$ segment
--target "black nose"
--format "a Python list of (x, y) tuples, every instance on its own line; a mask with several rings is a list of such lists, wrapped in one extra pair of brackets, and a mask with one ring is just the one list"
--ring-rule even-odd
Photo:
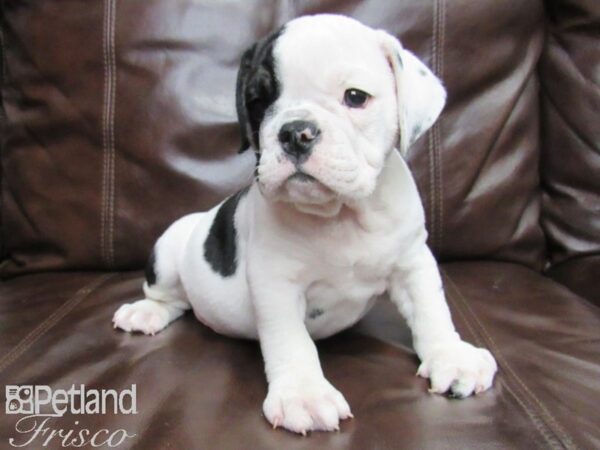
[(301, 162), (307, 159), (313, 147), (320, 135), (320, 131), (314, 123), (307, 121), (297, 120), (284, 124), (281, 128), (278, 134), (278, 138), (285, 153), (297, 162)]

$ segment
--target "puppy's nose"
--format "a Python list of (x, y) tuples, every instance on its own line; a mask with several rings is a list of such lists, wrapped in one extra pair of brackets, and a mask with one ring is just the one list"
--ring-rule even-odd
[(284, 124), (281, 128), (278, 134), (278, 138), (282, 146), (284, 152), (296, 162), (302, 162), (307, 159), (313, 147), (320, 135), (320, 131), (314, 123), (308, 121), (296, 120)]

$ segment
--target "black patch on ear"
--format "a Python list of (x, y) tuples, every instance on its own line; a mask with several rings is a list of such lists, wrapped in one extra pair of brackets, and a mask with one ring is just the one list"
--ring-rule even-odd
[(273, 51), (274, 43), (284, 30), (283, 26), (246, 50), (242, 57), (236, 83), (236, 106), (241, 136), (241, 142), (240, 153), (252, 146), (258, 153), (260, 149), (259, 136), (260, 126), (267, 110), (275, 101), (280, 93), (280, 86), (275, 74)]
[(243, 54), (237, 76), (236, 85), (236, 109), (238, 117), (238, 122), (240, 129), (241, 142), (239, 152), (240, 153), (248, 149), (251, 145), (248, 139), (247, 132), (248, 120), (243, 93), (252, 65), (252, 59), (253, 59), (257, 44), (255, 44), (246, 50)]
[(150, 286), (156, 283), (156, 273), (155, 269), (156, 257), (155, 246), (151, 251), (145, 270), (145, 276), (148, 286)]
[(248, 186), (230, 197), (220, 206), (214, 219), (204, 244), (204, 257), (214, 271), (225, 277), (232, 276), (235, 272), (237, 267), (236, 254), (236, 243), (237, 235), (234, 222), (234, 217), (239, 201), (248, 191)]

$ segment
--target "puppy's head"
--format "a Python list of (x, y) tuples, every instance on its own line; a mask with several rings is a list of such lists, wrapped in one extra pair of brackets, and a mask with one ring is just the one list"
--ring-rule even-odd
[(332, 15), (298, 17), (251, 47), (243, 56), (237, 82), (237, 109), (243, 139), (242, 151), (252, 147), (257, 155), (257, 180), (263, 195), (270, 199), (294, 203), (301, 210), (322, 215), (335, 215), (342, 203), (367, 197), (373, 192), (387, 156), (396, 146), (404, 156), (410, 145), (432, 125), (439, 115), (445, 102), (445, 91), (440, 82), (422, 62), (402, 47), (397, 39), (383, 31), (371, 29), (350, 18)]

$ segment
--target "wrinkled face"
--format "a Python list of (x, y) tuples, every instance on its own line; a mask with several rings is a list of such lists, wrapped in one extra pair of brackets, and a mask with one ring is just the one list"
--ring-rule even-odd
[(322, 15), (298, 18), (246, 51), (238, 78), (238, 111), (241, 126), (247, 140), (246, 145), (254, 148), (257, 154), (257, 181), (263, 195), (270, 200), (291, 202), (302, 211), (323, 215), (334, 215), (342, 203), (367, 197), (373, 192), (387, 156), (397, 144), (400, 125), (398, 102), (398, 81), (380, 32), (369, 28), (353, 20), (339, 16)]

